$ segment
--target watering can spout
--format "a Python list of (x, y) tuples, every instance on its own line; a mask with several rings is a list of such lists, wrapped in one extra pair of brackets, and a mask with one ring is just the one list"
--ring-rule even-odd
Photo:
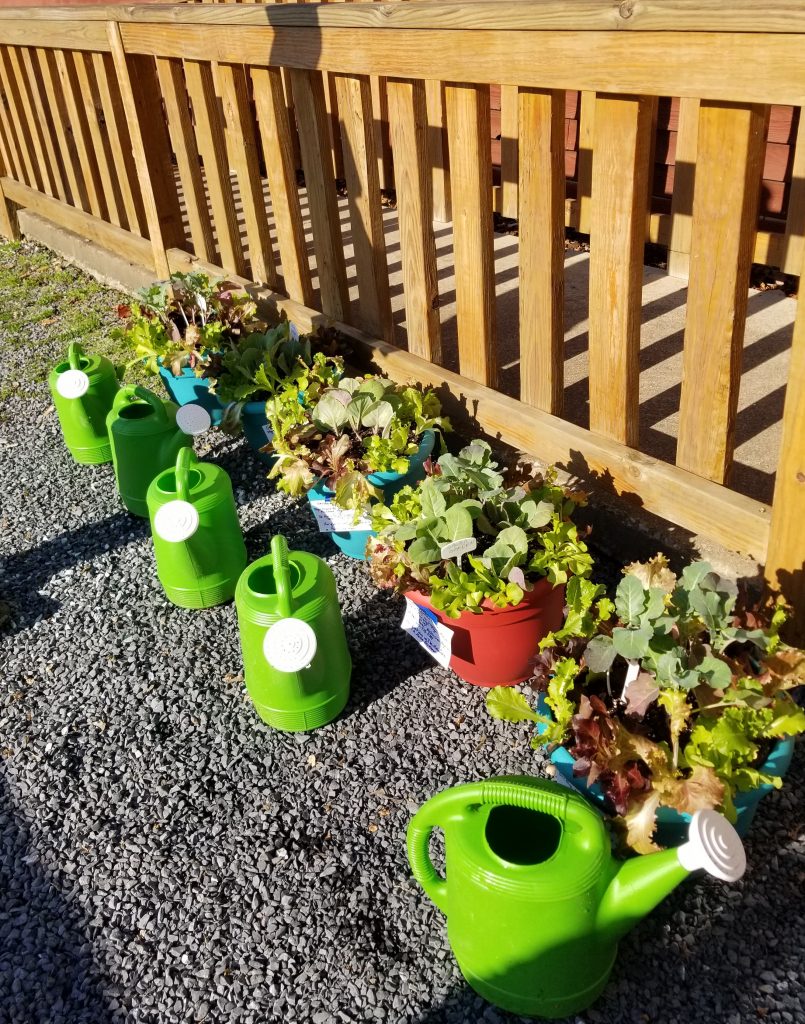
[(745, 852), (740, 838), (731, 824), (715, 810), (701, 810), (693, 813), (687, 842), (679, 847), (625, 861), (617, 869), (599, 905), (597, 920), (599, 932), (616, 941), (627, 932), (692, 872), (701, 869), (724, 881), (736, 881), (742, 877), (746, 866)]

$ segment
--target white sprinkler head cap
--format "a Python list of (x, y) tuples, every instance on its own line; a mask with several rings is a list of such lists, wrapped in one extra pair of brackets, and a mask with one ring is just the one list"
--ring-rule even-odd
[(88, 391), (90, 384), (88, 375), (83, 371), (79, 369), (69, 369), (58, 375), (55, 386), (58, 393), (61, 397), (69, 399), (74, 399), (82, 397)]
[(267, 662), (278, 671), (289, 673), (297, 672), (309, 666), (314, 658), (317, 648), (317, 637), (311, 626), (301, 619), (290, 617), (274, 622), (266, 632), (263, 643), (263, 652)]
[(688, 841), (677, 849), (680, 864), (689, 871), (703, 869), (713, 876), (727, 882), (738, 881), (743, 875), (746, 868), (746, 858), (742, 841), (735, 829), (723, 815), (712, 809), (705, 809), (694, 812), (689, 828)]
[(177, 499), (168, 502), (159, 508), (154, 517), (154, 530), (161, 539), (174, 543), (186, 541), (196, 532), (199, 526), (199, 517), (198, 512), (192, 504), (186, 501)]
[(202, 405), (191, 403), (181, 407), (176, 414), (176, 424), (185, 435), (199, 435), (207, 431), (212, 424), (210, 413)]

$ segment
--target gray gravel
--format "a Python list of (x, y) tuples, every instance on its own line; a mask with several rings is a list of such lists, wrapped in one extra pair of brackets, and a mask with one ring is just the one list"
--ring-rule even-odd
[[(522, 731), (487, 718), (481, 693), (434, 665), (400, 630), (401, 600), (375, 591), (363, 566), (333, 552), (305, 508), (275, 493), (245, 445), (215, 438), (206, 453), (231, 472), (251, 558), (264, 552), (274, 532), (327, 558), (337, 577), (354, 667), (352, 698), (341, 720), (311, 735), (284, 735), (267, 729), (252, 711), (243, 686), (233, 606), (193, 613), (170, 606), (156, 581), (146, 525), (119, 508), (110, 467), (77, 467), (64, 450), (44, 386), (38, 399), (7, 399), (0, 424), (2, 482), (0, 598), (9, 603), (10, 620), (1, 636), (3, 685), (0, 721), (0, 1024), (251, 1022), (489, 1022), (513, 1020), (476, 997), (461, 980), (446, 941), (444, 921), (410, 877), (403, 843), (410, 815), (434, 790), (491, 774), (542, 770)], [(804, 857), (801, 745), (783, 792), (766, 799), (747, 846), (750, 869), (743, 882), (730, 887), (705, 879), (682, 886), (623, 942), (609, 988), (596, 1006), (576, 1020), (601, 1024), (799, 1022), (805, 1020), (802, 961)]]

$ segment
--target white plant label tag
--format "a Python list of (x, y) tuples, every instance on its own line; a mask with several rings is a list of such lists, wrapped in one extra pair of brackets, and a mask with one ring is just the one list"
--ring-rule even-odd
[(176, 424), (184, 434), (194, 436), (204, 433), (211, 427), (211, 417), (208, 411), (201, 405), (190, 403), (180, 408), (176, 414)]
[(640, 673), (640, 663), (636, 660), (629, 660), (621, 698), (626, 703), (630, 686), (636, 681)]
[(272, 428), (267, 424), (262, 425), (262, 429), (267, 440), (269, 442), (273, 441), (274, 436), (274, 432)]
[(466, 553), (473, 551), (477, 546), (477, 539), (473, 537), (461, 539), (450, 542), (442, 546), (440, 550), (440, 554), (443, 559), (447, 559), (455, 557), (459, 558)]
[(84, 371), (77, 369), (69, 369), (60, 374), (56, 381), (56, 389), (61, 397), (69, 399), (74, 399), (82, 397), (88, 391), (90, 384), (89, 377)]
[(354, 511), (350, 509), (341, 509), (328, 499), (317, 499), (310, 502), (320, 532), (328, 533), (337, 532), (368, 531), (372, 529), (371, 520), (365, 515), (361, 515), (357, 522), (354, 521)]
[(432, 612), (421, 607), (406, 597), (406, 610), (400, 627), (411, 636), (441, 665), (445, 668), (449, 667), (452, 647), (453, 631), (438, 621)]

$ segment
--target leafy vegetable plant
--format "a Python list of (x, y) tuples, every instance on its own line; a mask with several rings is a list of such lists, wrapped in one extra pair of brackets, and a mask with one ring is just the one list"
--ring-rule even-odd
[(199, 376), (205, 376), (205, 360), (210, 353), (224, 351), (234, 346), (251, 331), (262, 330), (266, 325), (257, 319), (256, 306), (246, 293), (225, 281), (212, 282), (206, 274), (199, 272), (173, 274), (169, 281), (155, 283), (139, 292), (139, 300), (118, 308), (118, 313), (126, 322), (125, 327), (113, 329), (112, 335), (127, 342), (134, 349), (135, 361), (143, 360), (149, 372), (158, 373), (159, 361), (177, 377), (185, 367), (190, 367)]
[(416, 488), (404, 487), (387, 506), (380, 503), (373, 508), (373, 526), (379, 536), (370, 542), (370, 570), (378, 585), (404, 590), (418, 589), (429, 594), (432, 605), (454, 619), (464, 611), (481, 613), (486, 602), (501, 608), (518, 604), (539, 578), (546, 577), (554, 586), (589, 574), (593, 561), (569, 516), (584, 497), (571, 494), (555, 484), (554, 473), (507, 488), (487, 442), (477, 440), (456, 455), (443, 454), (429, 474)]
[(625, 829), (627, 843), (639, 853), (654, 850), (655, 813), (661, 805), (687, 814), (701, 808), (717, 808), (735, 821), (735, 795), (765, 783), (779, 788), (782, 780), (764, 771), (764, 762), (774, 742), (805, 731), (805, 713), (793, 700), (790, 691), (805, 680), (805, 653), (782, 644), (779, 633), (788, 613), (778, 603), (764, 621), (759, 611), (747, 607), (734, 583), (719, 575), (704, 561), (689, 564), (677, 579), (662, 554), (647, 562), (627, 566), (612, 605), (599, 587), (568, 595), (569, 613), (564, 629), (546, 640), (536, 663), (536, 688), (544, 693), (551, 718), (536, 713), (521, 692), (500, 688), (490, 691), (486, 704), (493, 717), (536, 723), (538, 730), (533, 746), (562, 744), (575, 759), (574, 773), (599, 786)]
[(344, 378), (319, 389), (302, 404), (286, 389), (267, 402), (267, 414), (274, 433), (274, 448), (280, 457), (271, 474), (279, 479), (278, 487), (292, 495), (302, 494), (322, 479), (334, 493), (334, 502), (341, 507), (354, 510), (357, 518), (373, 499), (382, 498), (382, 491), (369, 481), (371, 474), (381, 472), (406, 473), (426, 430), (449, 430), (449, 422), (442, 415), (439, 401), (433, 390), (399, 385), (375, 375), (362, 378)]

